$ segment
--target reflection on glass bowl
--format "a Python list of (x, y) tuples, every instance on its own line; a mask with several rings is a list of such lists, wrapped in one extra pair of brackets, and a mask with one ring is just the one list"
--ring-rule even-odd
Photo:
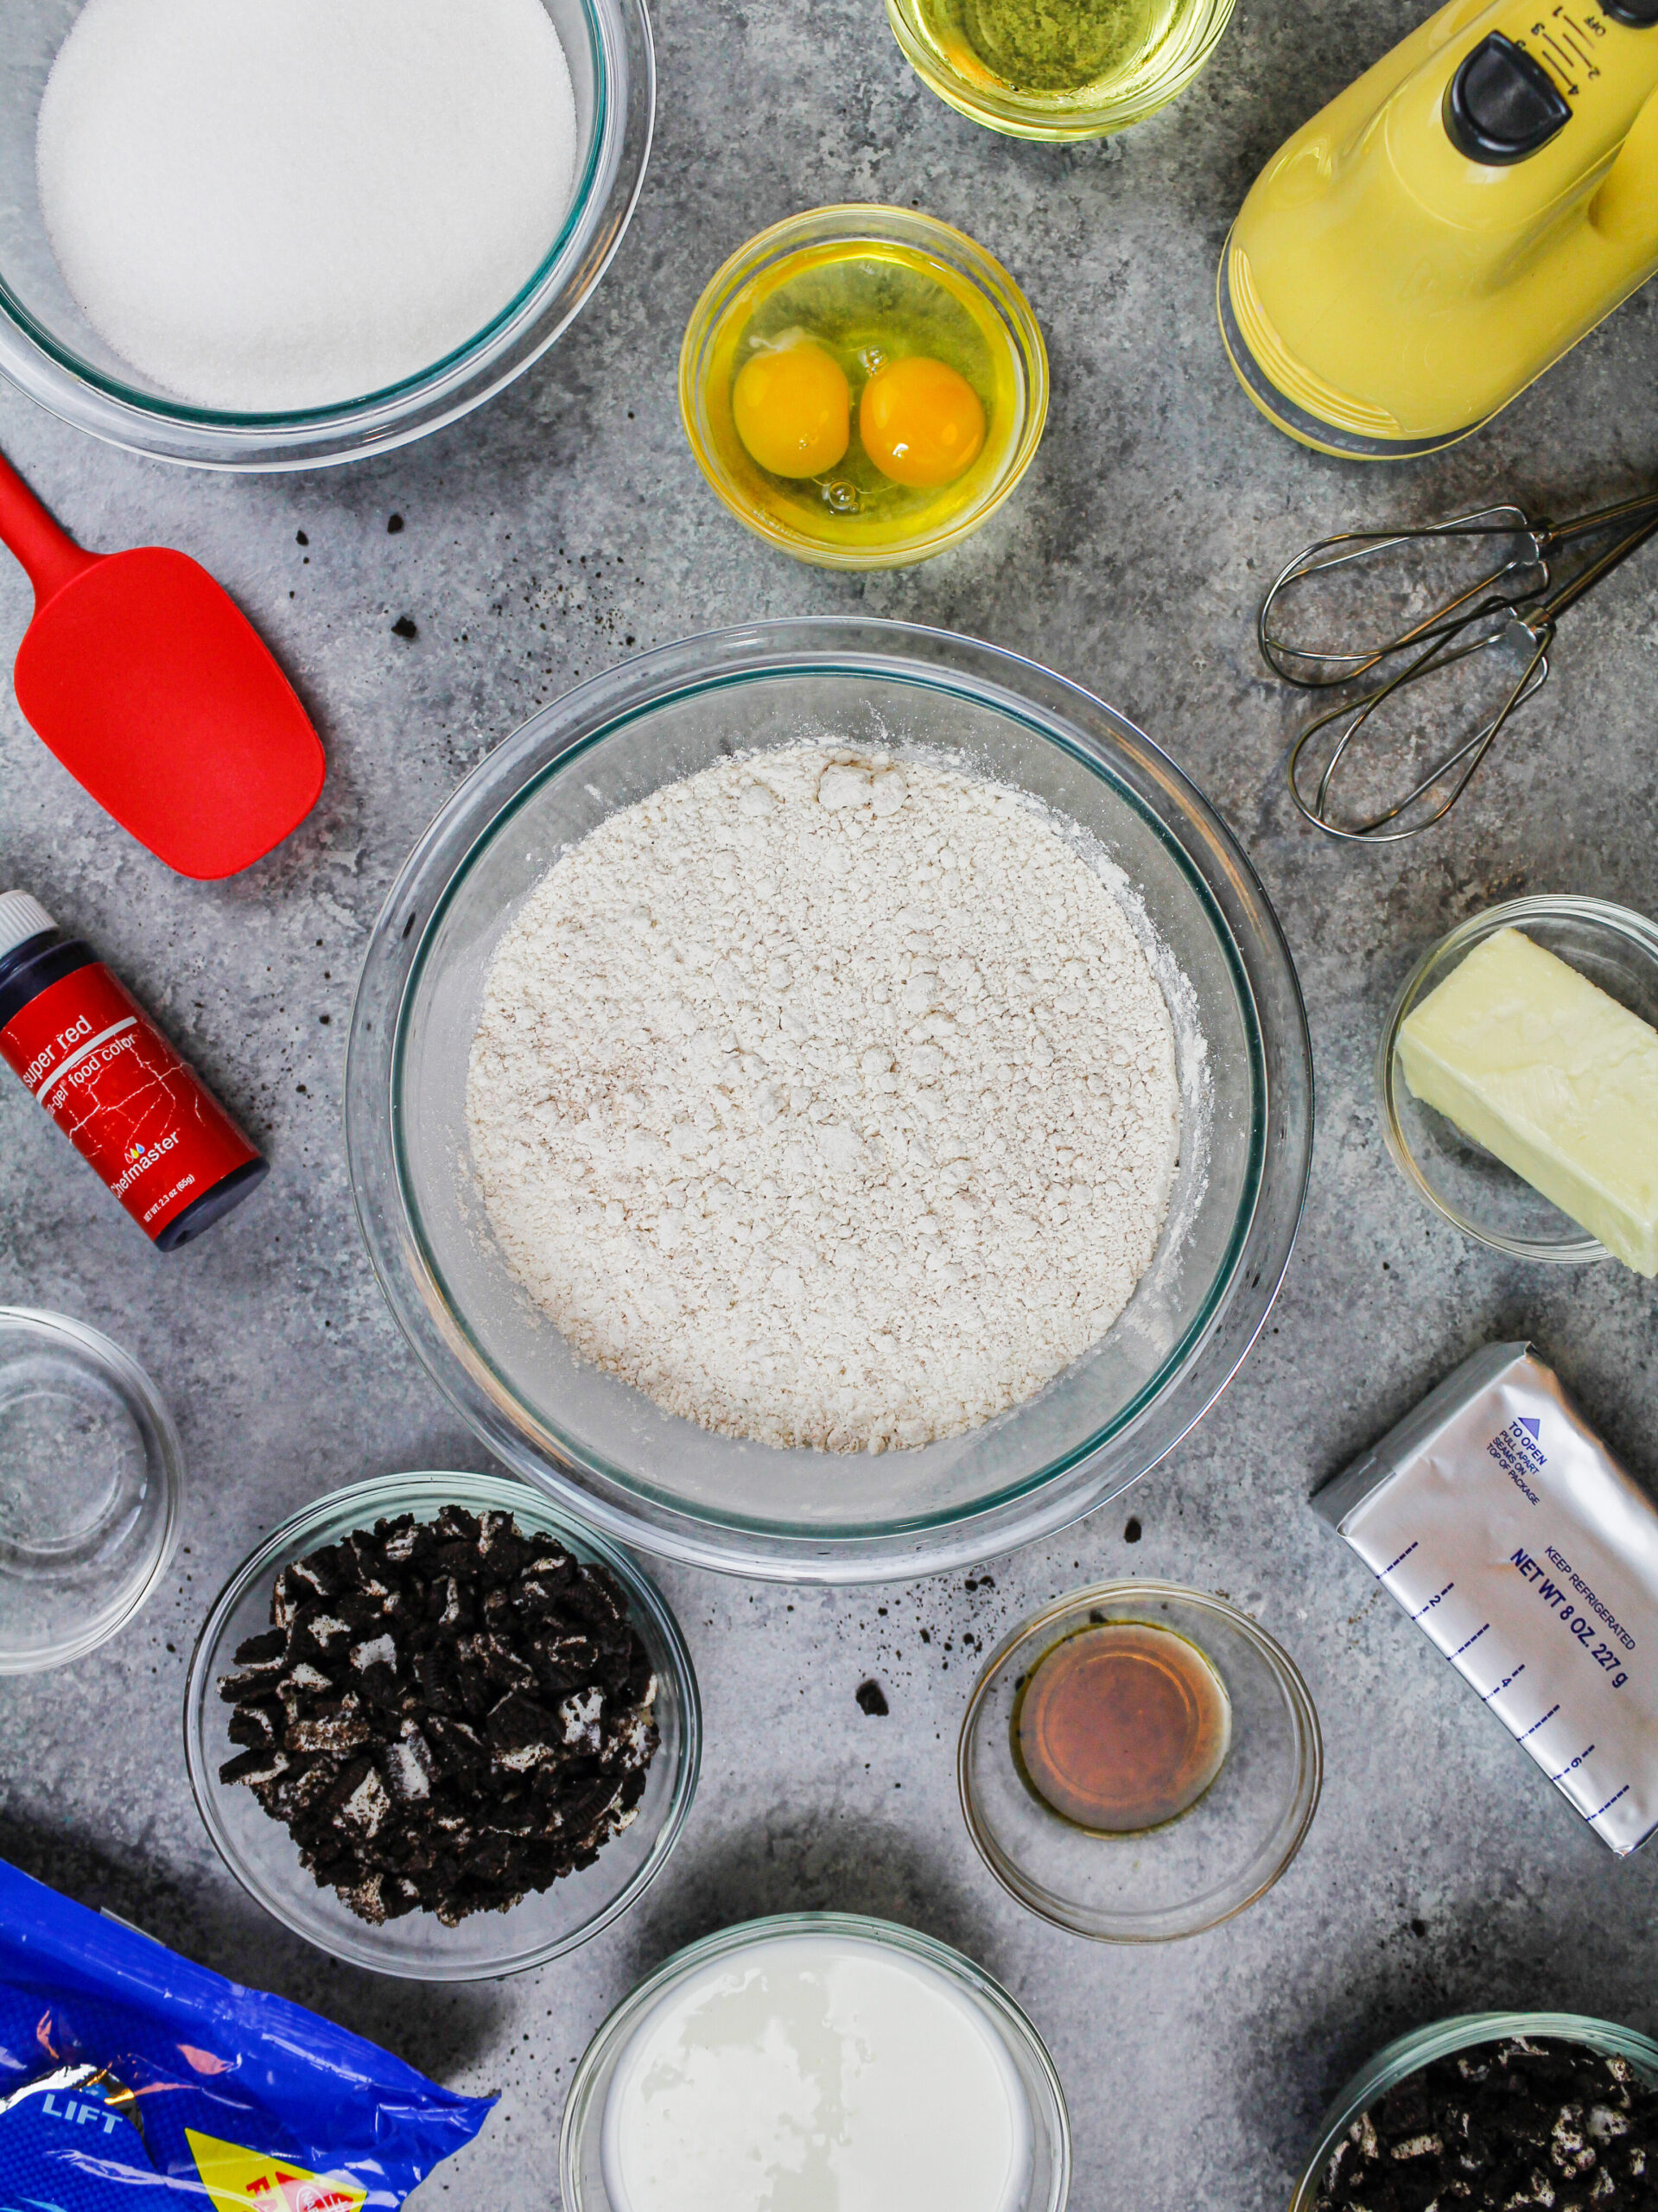
[[(1167, 758), (1113, 710), (1031, 663), (974, 641), (899, 625), (833, 620), (749, 626), (661, 648), (576, 690), (499, 747), (460, 789), (414, 850), (375, 926), (354, 1008), (347, 1077), (347, 1134), (353, 1190), (371, 1257), (396, 1315), (436, 1380), (492, 1450), (521, 1474), (627, 1541), (730, 1571), (828, 1582), (899, 1576), (977, 1559), (1062, 1526), (1134, 1481), (1199, 1419), (1248, 1351), (1282, 1278), (1305, 1188), (1311, 1125), (1311, 1066), (1305, 1018), (1287, 951), (1262, 889), (1222, 823)], [(739, 747), (778, 747), (815, 734), (945, 749), (962, 766), (1026, 790), (1091, 837), (1133, 887), (1153, 956), (1189, 1001), (1177, 1056), (1188, 1132), (1164, 1237), (1125, 1312), (1102, 1340), (1037, 1396), (969, 1433), (900, 1453), (834, 1455), (741, 1442), (670, 1415), (613, 1376), (580, 1362), (517, 1284), (489, 1231), (469, 1161), (465, 1079), (489, 960), (524, 899), (561, 851), (618, 809)]]

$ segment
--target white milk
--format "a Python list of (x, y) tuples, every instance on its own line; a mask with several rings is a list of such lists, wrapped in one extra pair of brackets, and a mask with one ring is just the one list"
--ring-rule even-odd
[(606, 2101), (602, 2152), (607, 2188), (619, 2212), (1017, 2212), (1027, 2183), (1032, 2147), (1027, 2099), (1003, 2044), (982, 2013), (941, 1974), (918, 1961), (852, 1936), (766, 1937), (717, 1961), (666, 1993), (641, 2022), (623, 2053)]

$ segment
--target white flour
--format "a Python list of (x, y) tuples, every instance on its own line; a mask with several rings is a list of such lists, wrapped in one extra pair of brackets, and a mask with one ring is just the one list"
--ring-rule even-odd
[(1166, 1211), (1179, 1141), (1179, 1101), (1171, 1016), (1145, 955), (1106, 883), (1042, 812), (1014, 791), (928, 762), (806, 746), (724, 761), (613, 815), (552, 867), (501, 942), (490, 971), (467, 1084), (471, 1146), (491, 1224), (511, 1268), (577, 1351), (703, 1427), (777, 1445), (880, 1451), (962, 1432), (1034, 1393), (1110, 1327), (1151, 1259)]

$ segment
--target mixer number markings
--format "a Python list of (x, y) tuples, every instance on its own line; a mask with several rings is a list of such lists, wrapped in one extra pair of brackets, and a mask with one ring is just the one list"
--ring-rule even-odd
[[(1580, 17), (1564, 4), (1554, 7), (1548, 16), (1533, 22), (1529, 35), (1540, 48), (1534, 55), (1568, 100), (1575, 101), (1583, 90), (1578, 77), (1579, 68), (1586, 80), (1597, 79), (1603, 73), (1594, 54), (1594, 41), (1605, 37), (1604, 18), (1594, 12)], [(1522, 37), (1515, 41), (1524, 49), (1528, 41)]]

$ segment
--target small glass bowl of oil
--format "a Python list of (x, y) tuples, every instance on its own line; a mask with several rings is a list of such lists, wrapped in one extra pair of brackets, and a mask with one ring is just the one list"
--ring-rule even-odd
[(1007, 135), (1046, 140), (1074, 140), (1107, 135), (1143, 120), (1174, 99), (1204, 67), (1228, 25), (1236, 0), (1072, 0), (1072, 16), (1063, 23), (1015, 0), (886, 0), (889, 23), (906, 59), (930, 89), (970, 119)]
[(715, 274), (694, 310), (681, 348), (681, 415), (695, 457), (721, 500), (753, 531), (797, 559), (842, 569), (892, 569), (928, 558), (965, 538), (1006, 500), (1033, 457), (1045, 420), (1049, 385), (1045, 347), (1031, 308), (1007, 270), (961, 232), (914, 211), (872, 204), (829, 207), (785, 220), (751, 239)]
[(1101, 1585), (1063, 1596), (1017, 1629), (988, 1659), (972, 1694), (959, 1738), (958, 1777), (966, 1824), (986, 1864), (1021, 1904), (1059, 1925), (1102, 1940), (1147, 1942), (1199, 1933), (1238, 1912), (1268, 1890), (1293, 1860), (1316, 1811), (1322, 1780), (1322, 1741), (1315, 1709), (1299, 1672), (1281, 1646), (1223, 1598), (1169, 1583), (1134, 1580)]

